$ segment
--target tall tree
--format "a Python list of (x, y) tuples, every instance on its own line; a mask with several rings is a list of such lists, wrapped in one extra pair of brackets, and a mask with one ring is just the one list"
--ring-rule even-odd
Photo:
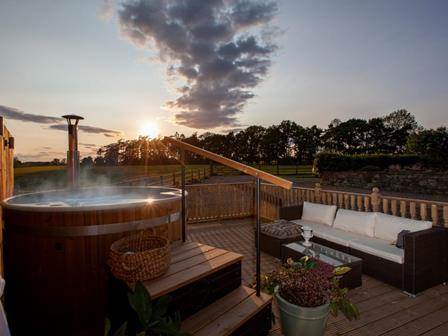
[(295, 155), (296, 163), (301, 164), (308, 164), (312, 162), (321, 145), (321, 140), (322, 130), (315, 125), (311, 127), (305, 128), (299, 125), (298, 124), (293, 134), (293, 139), (295, 150)]
[(395, 153), (401, 153), (405, 152), (406, 143), (408, 136), (414, 133), (421, 128), (415, 119), (415, 117), (405, 109), (401, 109), (393, 112), (383, 118), (384, 124), (387, 130), (388, 137), (384, 140), (388, 143), (387, 144), (391, 149)]
[(434, 129), (423, 130), (410, 135), (407, 141), (407, 148), (408, 152), (420, 155), (429, 157), (435, 160), (442, 162), (448, 162), (448, 129), (445, 127), (441, 127), (434, 130)]
[(255, 163), (259, 164), (262, 159), (262, 152), (263, 138), (265, 134), (265, 128), (261, 126), (250, 126), (243, 130), (242, 130), (235, 135), (235, 140), (238, 145), (238, 149), (236, 152), (237, 156), (236, 159), (251, 164)]
[(351, 154), (362, 153), (364, 152), (367, 146), (367, 137), (368, 125), (366, 121), (362, 119), (350, 119), (347, 121), (336, 124), (332, 123), (325, 132), (323, 136), (323, 143), (326, 150)]

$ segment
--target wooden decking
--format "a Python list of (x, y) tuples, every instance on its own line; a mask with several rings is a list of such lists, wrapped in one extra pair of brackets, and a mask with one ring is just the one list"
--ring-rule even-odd
[[(341, 316), (335, 317), (330, 317), (327, 327), (326, 336), (335, 335), (343, 335), (360, 336), (364, 335), (377, 336), (381, 335), (392, 336), (414, 336), (423, 335), (427, 336), (448, 335), (448, 286), (440, 285), (426, 291), (414, 298), (408, 296), (397, 289), (367, 276), (363, 276), (363, 283), (362, 287), (350, 291), (350, 296), (360, 309), (361, 316), (358, 320), (350, 321)], [(189, 236), (190, 240), (212, 245), (244, 255), (242, 267), (243, 284), (251, 284), (254, 278), (255, 262), (255, 254), (253, 230), (253, 223), (249, 220), (231, 220), (233, 221), (216, 222), (204, 224), (189, 225)], [(262, 273), (273, 269), (278, 263), (277, 259), (262, 253)], [(277, 323), (272, 330), (270, 335), (281, 335), (280, 327)], [(275, 316), (278, 315), (274, 307)]]
[(243, 257), (241, 254), (230, 252), (226, 250), (194, 242), (189, 242), (173, 246), (172, 252), (171, 265), (167, 272), (161, 277), (143, 283), (153, 299), (175, 291), (175, 290), (192, 283), (197, 280), (226, 267), (231, 264), (240, 261)]
[(181, 330), (196, 336), (225, 335), (229, 335), (233, 333), (237, 330), (250, 319), (259, 311), (272, 302), (271, 297), (263, 293), (260, 297), (256, 297), (255, 290), (245, 286), (241, 286), (233, 291), (229, 294), (213, 303), (182, 323)]
[[(181, 330), (196, 336), (207, 336), (211, 335), (222, 336), (246, 334), (253, 335), (253, 331), (264, 330), (265, 334), (269, 330), (270, 324), (265, 325), (263, 329), (259, 329), (258, 320), (265, 321), (271, 310), (272, 296), (265, 294), (256, 297), (255, 290), (241, 284), (241, 265), (242, 255), (234, 252), (197, 242), (175, 243), (171, 251), (172, 257), (169, 269), (162, 277), (143, 282), (153, 299), (169, 294), (173, 300), (170, 304), (178, 310), (183, 320)], [(195, 307), (195, 302), (200, 303), (205, 297), (206, 301)]]

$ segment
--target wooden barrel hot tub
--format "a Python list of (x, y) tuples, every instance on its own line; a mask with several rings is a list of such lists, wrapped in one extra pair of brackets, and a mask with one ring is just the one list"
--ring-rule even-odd
[(108, 281), (110, 277), (106, 262), (111, 243), (133, 231), (152, 228), (158, 235), (167, 235), (171, 241), (181, 239), (180, 219), (181, 195), (178, 189), (159, 187), (106, 187), (81, 189), (74, 191), (54, 191), (21, 195), (6, 199), (3, 203), (3, 214), (5, 226), (5, 274), (7, 287), (5, 292), (8, 317), (13, 335), (102, 335), (106, 313)]

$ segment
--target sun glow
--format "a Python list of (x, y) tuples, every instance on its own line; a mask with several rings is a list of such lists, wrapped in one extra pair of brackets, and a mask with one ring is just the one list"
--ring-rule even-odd
[(146, 136), (150, 138), (155, 138), (159, 136), (160, 132), (160, 130), (158, 126), (153, 122), (145, 122), (142, 126), (139, 131), (139, 135), (144, 136)]

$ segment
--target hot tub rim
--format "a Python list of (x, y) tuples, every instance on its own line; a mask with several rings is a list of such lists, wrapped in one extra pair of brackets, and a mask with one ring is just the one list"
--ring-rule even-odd
[[(67, 206), (35, 206), (27, 204), (13, 204), (7, 203), (12, 199), (23, 196), (55, 192), (70, 191), (66, 189), (61, 189), (42, 191), (15, 195), (2, 200), (0, 204), (3, 209), (22, 211), (43, 212), (71, 212), (94, 211), (110, 210), (127, 208), (147, 206), (170, 202), (182, 199), (181, 189), (177, 188), (161, 186), (109, 186), (105, 187), (95, 187), (79, 188), (79, 190), (105, 189), (109, 188), (120, 189), (163, 189), (167, 191), (174, 191), (179, 192), (179, 195), (174, 195), (167, 198), (154, 200), (150, 203), (144, 201), (114, 204), (78, 206), (79, 207)], [(184, 193), (187, 197), (187, 192)]]

